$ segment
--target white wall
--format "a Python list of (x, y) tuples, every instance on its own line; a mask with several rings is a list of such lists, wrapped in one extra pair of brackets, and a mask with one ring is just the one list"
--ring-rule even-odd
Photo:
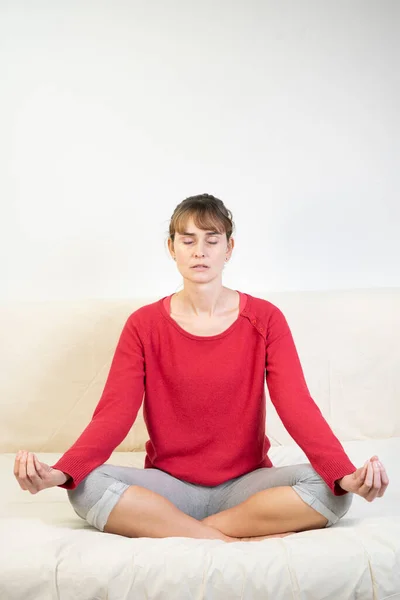
[(399, 111), (400, 2), (387, 0), (297, 0), (107, 1), (0, 1), (0, 187), (1, 209), (0, 242), (0, 299), (59, 299), (94, 297), (161, 297), (180, 289), (182, 279), (166, 248), (168, 222), (176, 205), (187, 196), (205, 192), (219, 196), (233, 213), (236, 226), (234, 254), (223, 275), (224, 285), (254, 294), (268, 291), (400, 286)]

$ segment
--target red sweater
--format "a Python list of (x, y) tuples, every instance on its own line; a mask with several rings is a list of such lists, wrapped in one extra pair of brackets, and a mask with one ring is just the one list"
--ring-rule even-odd
[(286, 429), (308, 458), (312, 466), (336, 496), (347, 494), (335, 481), (356, 470), (311, 396), (307, 386), (290, 328), (281, 310), (269, 301), (240, 292), (240, 314), (233, 324), (220, 334), (209, 336), (194, 335), (184, 330), (170, 315), (170, 295), (138, 309), (129, 316), (121, 332), (103, 392), (90, 422), (76, 441), (52, 467), (73, 477), (60, 487), (72, 490), (95, 468), (105, 463), (118, 445), (123, 441), (133, 424), (143, 400), (143, 413), (149, 436), (146, 446), (145, 468), (157, 468), (185, 481), (206, 486), (215, 486), (259, 468), (273, 466), (268, 454), (271, 444), (265, 434), (266, 420), (266, 382), (271, 400)]

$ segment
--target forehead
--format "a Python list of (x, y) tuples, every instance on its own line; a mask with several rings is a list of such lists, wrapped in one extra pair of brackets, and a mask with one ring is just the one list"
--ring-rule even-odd
[(178, 232), (179, 235), (183, 236), (187, 235), (191, 236), (202, 235), (222, 235), (217, 229), (212, 226), (207, 230), (200, 229), (196, 226), (194, 222), (193, 217), (189, 217), (183, 227), (182, 232)]

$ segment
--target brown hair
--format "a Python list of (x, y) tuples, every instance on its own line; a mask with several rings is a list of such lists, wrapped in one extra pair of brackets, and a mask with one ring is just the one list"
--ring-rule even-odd
[(228, 244), (233, 231), (234, 225), (231, 211), (227, 209), (222, 201), (212, 195), (204, 193), (204, 194), (189, 197), (183, 200), (175, 209), (170, 220), (169, 231), (169, 236), (173, 244), (176, 233), (183, 233), (188, 219), (192, 216), (196, 226), (200, 229), (207, 230), (215, 230), (221, 233), (225, 232)]

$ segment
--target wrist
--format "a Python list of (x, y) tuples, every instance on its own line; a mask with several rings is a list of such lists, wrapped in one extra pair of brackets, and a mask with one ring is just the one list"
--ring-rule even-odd
[(71, 477), (70, 475), (62, 471), (59, 472), (63, 475), (64, 479), (64, 481), (62, 481), (61, 485), (62, 485), (68, 481)]

